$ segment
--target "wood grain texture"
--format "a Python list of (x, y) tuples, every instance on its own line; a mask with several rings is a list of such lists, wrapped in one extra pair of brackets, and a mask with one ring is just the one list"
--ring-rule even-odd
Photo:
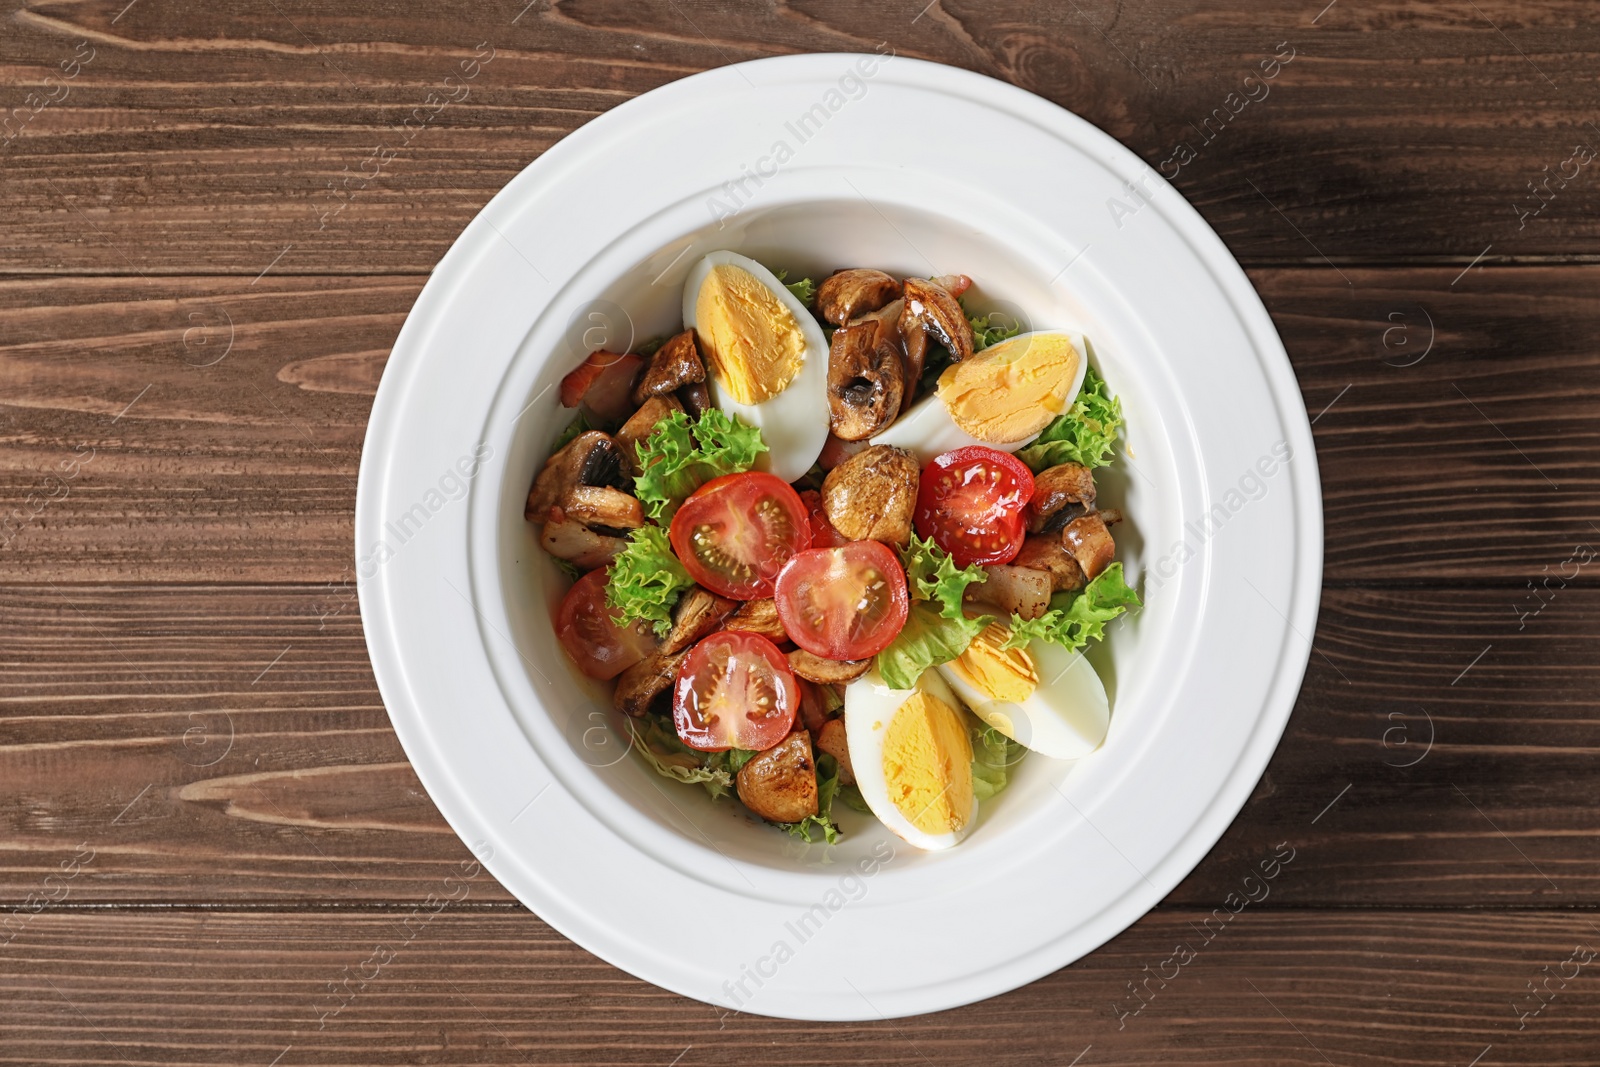
[[(0, 282), (0, 511), (13, 516), (0, 534), (0, 555), (12, 580), (341, 581), (352, 564), (354, 493), (364, 422), (386, 354), (422, 282), (416, 277), (17, 279)], [(1592, 341), (1600, 321), (1593, 299), (1600, 267), (1479, 268), (1452, 284), (1453, 268), (1350, 268), (1342, 278), (1324, 268), (1263, 268), (1252, 273), (1291, 356), (1314, 427), (1327, 517), (1326, 576), (1331, 582), (1461, 580), (1522, 584), (1561, 564), (1578, 541), (1599, 535), (1594, 405), (1600, 394), (1600, 360)]]
[[(82, 842), (99, 855), (73, 888), (74, 901), (331, 901), (366, 903), (422, 899), (466, 854), (405, 763), (369, 671), (357, 614), (320, 587), (0, 586), (0, 842), (0, 899), (20, 900)], [(1281, 840), (1298, 850), (1294, 877), (1274, 889), (1273, 905), (1593, 907), (1600, 903), (1600, 783), (1589, 771), (1600, 751), (1600, 670), (1590, 652), (1600, 635), (1600, 589), (1552, 584), (1547, 608), (1520, 621), (1509, 589), (1328, 589), (1305, 688), (1268, 772), (1223, 841), (1169, 899), (1176, 904), (1217, 907)], [(509, 900), (498, 887), (484, 887), (474, 899)]]
[[(1207, 944), (1197, 930), (1207, 912), (1157, 911), (1084, 960), (1008, 995), (955, 1011), (906, 1019), (845, 1024), (794, 1023), (737, 1013), (682, 998), (641, 982), (577, 950), (529, 914), (471, 911), (469, 902), (424, 918), (404, 909), (390, 914), (74, 913), (64, 907), (39, 914), (0, 954), (1, 1063), (43, 1065), (74, 1063), (316, 1065), (452, 1064), (743, 1065), (780, 1057), (794, 1065), (974, 1063), (1009, 1065), (1146, 1065), (1465, 1065), (1489, 1048), (1486, 1064), (1593, 1064), (1593, 1020), (1600, 1009), (1599, 963), (1561, 965), (1581, 946), (1592, 956), (1600, 942), (1594, 923), (1580, 916), (1244, 910)], [(1573, 977), (1550, 981), (1541, 1012), (1520, 1021), (1513, 1004), (1535, 1005), (1527, 985), (1559, 970)], [(1188, 944), (1195, 956), (1168, 982), (1150, 978), (1143, 1008), (1130, 989), (1158, 970), (1172, 977), (1175, 945)]]
[[(424, 11), (383, 4), (359, 15), (323, 2), (204, 8), (155, 2), (36, 0), (10, 12), (0, 47), (0, 83), (29, 118), (5, 152), (9, 240), (0, 245), (0, 271), (256, 274), (274, 262), (279, 271), (427, 271), (491, 194), (562, 136), (626, 99), (702, 69), (765, 56), (820, 50), (870, 51), (881, 45), (1008, 80), (1085, 116), (1164, 172), (1246, 261), (1448, 258), (1592, 254), (1600, 186), (1571, 161), (1576, 144), (1600, 145), (1592, 120), (1600, 37), (1580, 0), (1418, 6), (1395, 2), (1322, 6), (1287, 0), (1241, 6), (1219, 2), (1054, 5), (1018, 0), (911, 0), (867, 7), (845, 0), (733, 5), (701, 0), (656, 5), (604, 0), (434, 4)], [(400, 126), (481, 43), (495, 52), (468, 92), (411, 135)], [(381, 179), (344, 187), (380, 142), (400, 152)], [(1243, 81), (1281, 46), (1296, 56), (1260, 97), (1262, 85)], [(82, 41), (93, 56), (69, 82), (45, 83)], [(348, 208), (328, 224), (322, 214), (353, 189)], [(1198, 155), (1178, 168), (1180, 144)]]

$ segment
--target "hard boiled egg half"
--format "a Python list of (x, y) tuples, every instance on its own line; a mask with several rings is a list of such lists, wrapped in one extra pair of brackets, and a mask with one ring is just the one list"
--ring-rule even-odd
[(1082, 654), (1039, 639), (1024, 649), (1002, 649), (1011, 632), (1007, 626), (996, 621), (981, 631), (961, 656), (934, 669), (977, 716), (994, 728), (1033, 751), (1055, 759), (1074, 760), (1094, 751), (1104, 740), (1109, 726), (1109, 703), (1101, 680)]
[(844, 711), (847, 746), (859, 790), (875, 816), (897, 835), (918, 848), (934, 850), (952, 847), (966, 835), (978, 813), (971, 768), (973, 754), (967, 728), (956, 697), (935, 671), (925, 671), (912, 690), (890, 689), (874, 668), (845, 688)]
[(919, 400), (883, 432), (871, 438), (871, 443), (896, 446), (912, 450), (923, 464), (949, 450), (970, 445), (982, 445), (1013, 453), (1031, 441), (1072, 403), (1082, 385), (1088, 365), (1087, 344), (1082, 335), (1058, 331), (1039, 331), (1011, 337), (948, 367), (939, 378), (936, 392)]
[(724, 412), (760, 429), (769, 450), (756, 465), (791, 483), (809, 472), (825, 444), (829, 429), (826, 387), (829, 344), (816, 320), (770, 270), (745, 256), (725, 250), (710, 253), (690, 269), (683, 294), (682, 315), (686, 327), (694, 329), (704, 358), (712, 401)]

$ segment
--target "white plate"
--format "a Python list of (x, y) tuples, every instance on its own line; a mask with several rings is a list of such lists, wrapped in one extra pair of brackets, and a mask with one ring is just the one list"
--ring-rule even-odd
[[(500, 881), (553, 927), (597, 955), (655, 984), (723, 1007), (792, 1018), (850, 1021), (947, 1009), (1010, 990), (1074, 961), (1133, 923), (1197, 864), (1242, 806), (1279, 739), (1306, 666), (1322, 566), (1319, 486), (1308, 423), (1284, 351), (1259, 300), (1222, 243), (1178, 194), (1108, 136), (1046, 101), (978, 74), (902, 58), (834, 54), (779, 58), (718, 69), (659, 88), (592, 121), (531, 164), (478, 215), (436, 269), (397, 339), (373, 409), (361, 467), (356, 523), (362, 614), (375, 673), (398, 736), (439, 809)], [(968, 273), (978, 282), (971, 303), (1019, 312), (1033, 327), (1082, 329), (1127, 413), (1126, 453), (1102, 474), (1102, 500), (1127, 511), (1118, 549), (1147, 601), (1093, 656), (1114, 701), (1110, 735), (1102, 750), (1074, 765), (1029, 758), (958, 849), (921, 854), (850, 811), (839, 847), (804, 846), (649, 770), (610, 732), (604, 694), (567, 667), (549, 620), (564, 584), (520, 517), (530, 480), (566, 420), (553, 386), (589, 349), (676, 329), (681, 282), (696, 257), (719, 247), (815, 277), (836, 266), (871, 265), (903, 274)]]

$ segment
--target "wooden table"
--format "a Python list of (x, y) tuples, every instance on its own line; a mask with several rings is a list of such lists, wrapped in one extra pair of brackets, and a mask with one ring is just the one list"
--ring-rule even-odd
[[(1590, 3), (1489, 0), (1430, 5), (1370, 0), (980, 2), (448, 0), (431, 4), (13, 0), (0, 21), (0, 102), (10, 114), (0, 155), (0, 510), (0, 901), (0, 1055), (14, 1064), (1034, 1064), (1600, 1064), (1600, 751), (1596, 494), (1600, 303), (1600, 48)], [(1246, 808), (1211, 855), (1151, 915), (1086, 959), (1012, 995), (937, 1016), (855, 1025), (798, 1024), (727, 1013), (662, 991), (599, 962), (540, 924), (484, 873), (442, 911), (428, 905), (468, 856), (410, 772), (374, 687), (350, 584), (354, 484), (365, 419), (389, 346), (428, 272), (487, 199), (540, 152), (595, 115), (654, 86), (727, 62), (807, 50), (871, 50), (881, 45), (1011, 80), (1085, 116), (1170, 174), (1246, 266), (1285, 339), (1315, 428), (1327, 513), (1326, 584), (1306, 682), (1283, 742)], [(466, 96), (433, 115), (428, 95), (481, 45), (494, 53)], [(953, 149), (1025, 167), (980, 130), (952, 130)], [(1288, 851), (1268, 895), (1234, 911), (1260, 864)], [(380, 142), (399, 151), (377, 180), (354, 182)], [(1287, 48), (1294, 55), (1261, 97), (1258, 62)]]

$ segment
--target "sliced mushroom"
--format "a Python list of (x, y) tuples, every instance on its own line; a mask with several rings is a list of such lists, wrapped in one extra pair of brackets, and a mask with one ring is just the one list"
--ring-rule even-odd
[(568, 490), (560, 505), (568, 520), (576, 521), (592, 529), (599, 528), (601, 532), (629, 530), (645, 525), (641, 504), (634, 496), (611, 487), (577, 486)]
[(1087, 582), (1081, 568), (1063, 543), (1060, 536), (1046, 534), (1027, 537), (1019, 554), (1012, 562), (1014, 566), (1046, 571), (1051, 575), (1051, 592), (1071, 591), (1082, 588)]
[(725, 620), (723, 630), (748, 632), (762, 636), (777, 643), (788, 641), (788, 636), (778, 616), (775, 600), (768, 598), (747, 601)]
[(736, 775), (736, 786), (741, 801), (756, 815), (774, 822), (793, 823), (818, 812), (818, 792), (810, 734), (799, 729), (777, 745), (751, 758)]
[(684, 650), (720, 626), (726, 617), (736, 609), (737, 603), (712, 593), (700, 586), (695, 586), (684, 593), (675, 609), (673, 626), (660, 646), (663, 653), (671, 654)]
[(635, 404), (642, 405), (650, 397), (668, 394), (686, 385), (702, 383), (706, 380), (706, 371), (698, 349), (694, 330), (690, 329), (677, 334), (662, 345), (651, 358), (648, 366), (633, 388), (631, 398)]
[(1028, 528), (1031, 533), (1055, 532), (1071, 521), (1094, 509), (1096, 490), (1091, 471), (1085, 466), (1074, 463), (1064, 463), (1049, 468), (1034, 477), (1035, 493), (1027, 511)]
[(836, 437), (849, 442), (866, 439), (888, 426), (899, 413), (905, 386), (905, 368), (900, 347), (885, 324), (870, 318), (835, 331), (831, 342), (827, 382), (831, 430)]
[(955, 296), (935, 280), (921, 280), (912, 278), (905, 281), (903, 289), (905, 302), (900, 321), (900, 331), (910, 352), (914, 337), (931, 338), (945, 347), (957, 363), (973, 355), (973, 341), (971, 325)]
[(840, 717), (826, 720), (814, 734), (814, 742), (816, 749), (834, 757), (839, 765), (839, 782), (845, 785), (855, 785), (855, 778), (849, 753), (844, 720)]
[(1047, 570), (1014, 565), (990, 565), (983, 568), (986, 574), (986, 581), (968, 586), (964, 595), (964, 602), (987, 604), (1000, 608), (1003, 612), (1014, 613), (1025, 619), (1037, 619), (1047, 610), (1052, 590), (1052, 574)]
[(877, 540), (896, 545), (909, 543), (912, 519), (918, 494), (919, 466), (914, 455), (906, 449), (877, 444), (862, 450), (832, 469), (823, 483), (823, 507), (829, 521), (847, 540)]
[(819, 684), (840, 684), (855, 680), (865, 674), (872, 662), (871, 658), (860, 660), (830, 660), (802, 649), (797, 649), (788, 653), (790, 668), (800, 678)]
[(622, 538), (597, 533), (581, 523), (568, 518), (560, 508), (552, 508), (547, 514), (541, 537), (541, 545), (551, 555), (568, 561), (583, 570), (591, 570), (608, 565), (621, 553), (626, 543)]
[(823, 687), (798, 677), (796, 682), (800, 692), (800, 700), (797, 718), (801, 725), (815, 734), (828, 719), (828, 711)]
[(1074, 558), (1087, 578), (1092, 580), (1108, 567), (1114, 559), (1115, 547), (1102, 512), (1092, 512), (1071, 521), (1062, 531), (1062, 542)]
[(838, 271), (823, 281), (816, 291), (816, 309), (825, 320), (837, 326), (843, 326), (860, 316), (880, 309), (901, 295), (901, 284), (891, 276), (879, 270), (856, 268)]
[(702, 382), (682, 386), (677, 393), (677, 397), (685, 411), (693, 418), (698, 418), (712, 406), (710, 394), (708, 386)]
[(633, 717), (642, 717), (649, 711), (652, 703), (673, 685), (679, 663), (687, 654), (686, 650), (669, 655), (659, 650), (619, 674), (612, 701), (616, 709)]
[(570, 489), (579, 486), (602, 486), (615, 484), (621, 472), (621, 453), (614, 439), (604, 432), (591, 430), (581, 434), (566, 446), (550, 457), (535, 480), (525, 507), (525, 518), (534, 522), (542, 522), (551, 509), (559, 503)]
[(638, 474), (637, 453), (638, 443), (648, 437), (658, 424), (683, 408), (674, 396), (650, 396), (642, 405), (622, 426), (616, 433), (615, 440), (619, 447), (622, 464), (631, 476)]

